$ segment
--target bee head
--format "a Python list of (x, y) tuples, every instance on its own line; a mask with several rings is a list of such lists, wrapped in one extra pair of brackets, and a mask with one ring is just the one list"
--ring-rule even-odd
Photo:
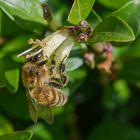
[(34, 77), (35, 76), (35, 72), (37, 69), (37, 68), (36, 64), (29, 62), (28, 62), (24, 64), (23, 68), (23, 72), (26, 78), (27, 77)]

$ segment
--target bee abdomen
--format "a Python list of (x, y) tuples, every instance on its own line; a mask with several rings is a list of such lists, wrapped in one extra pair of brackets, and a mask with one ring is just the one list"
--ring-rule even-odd
[(53, 93), (54, 99), (51, 101), (50, 106), (58, 106), (56, 107), (63, 106), (67, 101), (67, 96), (62, 93), (59, 91), (53, 90), (52, 95)]

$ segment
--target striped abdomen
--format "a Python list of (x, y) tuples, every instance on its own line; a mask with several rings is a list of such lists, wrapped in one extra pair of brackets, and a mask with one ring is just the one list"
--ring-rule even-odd
[(62, 94), (64, 93), (62, 92), (61, 91), (54, 88), (50, 88), (48, 95), (48, 99), (50, 103), (50, 106), (62, 106), (66, 104), (64, 103), (66, 103), (68, 99), (66, 95)]
[(62, 94), (64, 93), (59, 90), (51, 87), (50, 87), (46, 89), (45, 90), (40, 88), (32, 89), (32, 92), (30, 92), (30, 95), (38, 104), (43, 105), (55, 106), (59, 107), (57, 106), (62, 106), (66, 103), (68, 99), (66, 95)]

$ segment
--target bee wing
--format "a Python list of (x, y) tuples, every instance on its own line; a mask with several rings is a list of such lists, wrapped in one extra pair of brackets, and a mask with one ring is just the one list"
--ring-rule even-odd
[(48, 104), (47, 106), (40, 105), (40, 107), (39, 112), (38, 112), (40, 117), (46, 122), (50, 124), (52, 124), (54, 120), (54, 116), (51, 108)]
[(32, 98), (30, 96), (28, 91), (27, 93), (26, 96), (27, 94), (28, 106), (30, 115), (34, 123), (36, 123), (38, 118), (37, 112), (37, 108), (38, 108), (35, 104)]

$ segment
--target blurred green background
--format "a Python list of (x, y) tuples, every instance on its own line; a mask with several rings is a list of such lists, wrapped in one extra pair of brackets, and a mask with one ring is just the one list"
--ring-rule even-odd
[[(2, 135), (10, 132), (19, 131), (23, 132), (24, 139), (28, 139), (28, 134), (24, 135), (24, 132), (29, 132), (26, 130), (31, 130), (33, 133), (32, 140), (109, 140), (140, 140), (140, 37), (138, 33), (139, 27), (135, 24), (137, 36), (134, 41), (119, 45), (122, 47), (114, 47), (113, 50), (114, 67), (120, 67), (114, 72), (115, 78), (112, 79), (107, 73), (101, 71), (96, 68), (92, 69), (85, 64), (83, 57), (86, 52), (90, 51), (92, 52), (90, 45), (81, 45), (77, 44), (74, 46), (70, 56), (78, 65), (77, 69), (69, 69), (68, 74), (69, 78), (69, 82), (64, 91), (69, 97), (68, 103), (62, 108), (57, 108), (53, 109), (55, 119), (52, 125), (47, 124), (42, 120), (40, 118), (37, 124), (34, 125), (29, 115), (25, 89), (22, 85), (20, 75), (21, 69), (24, 62), (24, 58), (16, 58), (16, 55), (30, 47), (27, 43), (28, 38), (44, 38), (45, 35), (53, 30), (44, 19), (41, 15), (42, 11), (40, 4), (41, 0), (23, 0), (18, 1), (8, 0), (0, 0), (0, 80), (0, 140), (4, 139)], [(66, 20), (73, 3), (73, 0), (47, 0), (48, 4), (53, 13), (56, 28), (62, 27), (65, 25), (70, 25)], [(94, 9), (102, 19), (107, 15), (119, 8), (131, 0), (96, 0), (94, 4)], [(88, 17), (90, 23), (96, 25), (95, 21)], [(139, 11), (138, 8), (135, 14), (139, 15)], [(131, 14), (131, 10), (126, 14)]]

